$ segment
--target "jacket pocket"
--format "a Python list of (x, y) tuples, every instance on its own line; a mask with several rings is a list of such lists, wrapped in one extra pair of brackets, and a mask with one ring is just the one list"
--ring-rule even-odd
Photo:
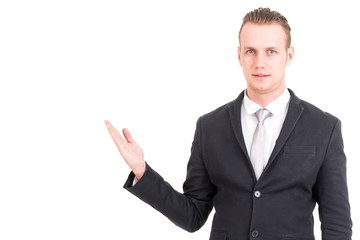
[(224, 231), (212, 230), (210, 236), (210, 240), (226, 240), (227, 236), (226, 232)]
[(304, 154), (309, 155), (315, 155), (316, 153), (316, 146), (291, 146), (285, 145), (284, 148), (284, 154), (287, 155), (295, 154), (298, 155)]

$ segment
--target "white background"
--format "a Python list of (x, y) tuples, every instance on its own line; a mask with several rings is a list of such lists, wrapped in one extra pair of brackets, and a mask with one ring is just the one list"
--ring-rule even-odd
[[(300, 97), (337, 116), (342, 120), (345, 149), (348, 159), (348, 179), (354, 226), (353, 239), (359, 239), (359, 194), (356, 186), (359, 181), (359, 149), (358, 144), (359, 128), (357, 123), (359, 98), (359, 14), (356, 1), (347, 0), (337, 1), (196, 1), (192, 0), (174, 1), (165, 0), (111, 1), (104, 0), (20, 1), (0, 1), (0, 239), (165, 239), (208, 239), (212, 215), (202, 229), (192, 234), (186, 232), (122, 188), (129, 171), (108, 134), (103, 121), (108, 118), (118, 129), (127, 127), (144, 150), (146, 161), (180, 192), (184, 178), (196, 121), (198, 117), (236, 98), (246, 86), (237, 58), (237, 36), (242, 18), (246, 13), (260, 6), (273, 8), (286, 16), (291, 26), (295, 57), (287, 72), (287, 85)], [(318, 222), (315, 230), (317, 238), (321, 240)]]

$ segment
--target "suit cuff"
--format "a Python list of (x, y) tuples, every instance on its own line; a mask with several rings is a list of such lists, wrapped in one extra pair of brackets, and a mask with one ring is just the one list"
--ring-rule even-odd
[(146, 169), (144, 174), (141, 178), (141, 179), (136, 182), (136, 184), (134, 184), (135, 178), (135, 174), (131, 171), (123, 187), (130, 192), (139, 197), (144, 193), (149, 191), (154, 185), (154, 183), (158, 181), (160, 177), (146, 162)]

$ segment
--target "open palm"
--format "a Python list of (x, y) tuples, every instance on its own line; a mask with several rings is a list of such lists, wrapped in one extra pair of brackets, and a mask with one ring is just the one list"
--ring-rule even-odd
[(134, 173), (137, 179), (141, 178), (145, 171), (145, 167), (146, 165), (144, 159), (144, 154), (140, 146), (135, 142), (130, 133), (125, 127), (122, 131), (124, 138), (109, 121), (105, 121), (106, 126), (121, 155), (124, 159), (127, 164), (131, 169)]

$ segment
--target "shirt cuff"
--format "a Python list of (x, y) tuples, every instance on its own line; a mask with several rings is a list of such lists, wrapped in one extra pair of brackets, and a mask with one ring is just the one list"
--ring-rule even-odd
[(138, 181), (138, 180), (135, 175), (132, 186), (134, 186)]

